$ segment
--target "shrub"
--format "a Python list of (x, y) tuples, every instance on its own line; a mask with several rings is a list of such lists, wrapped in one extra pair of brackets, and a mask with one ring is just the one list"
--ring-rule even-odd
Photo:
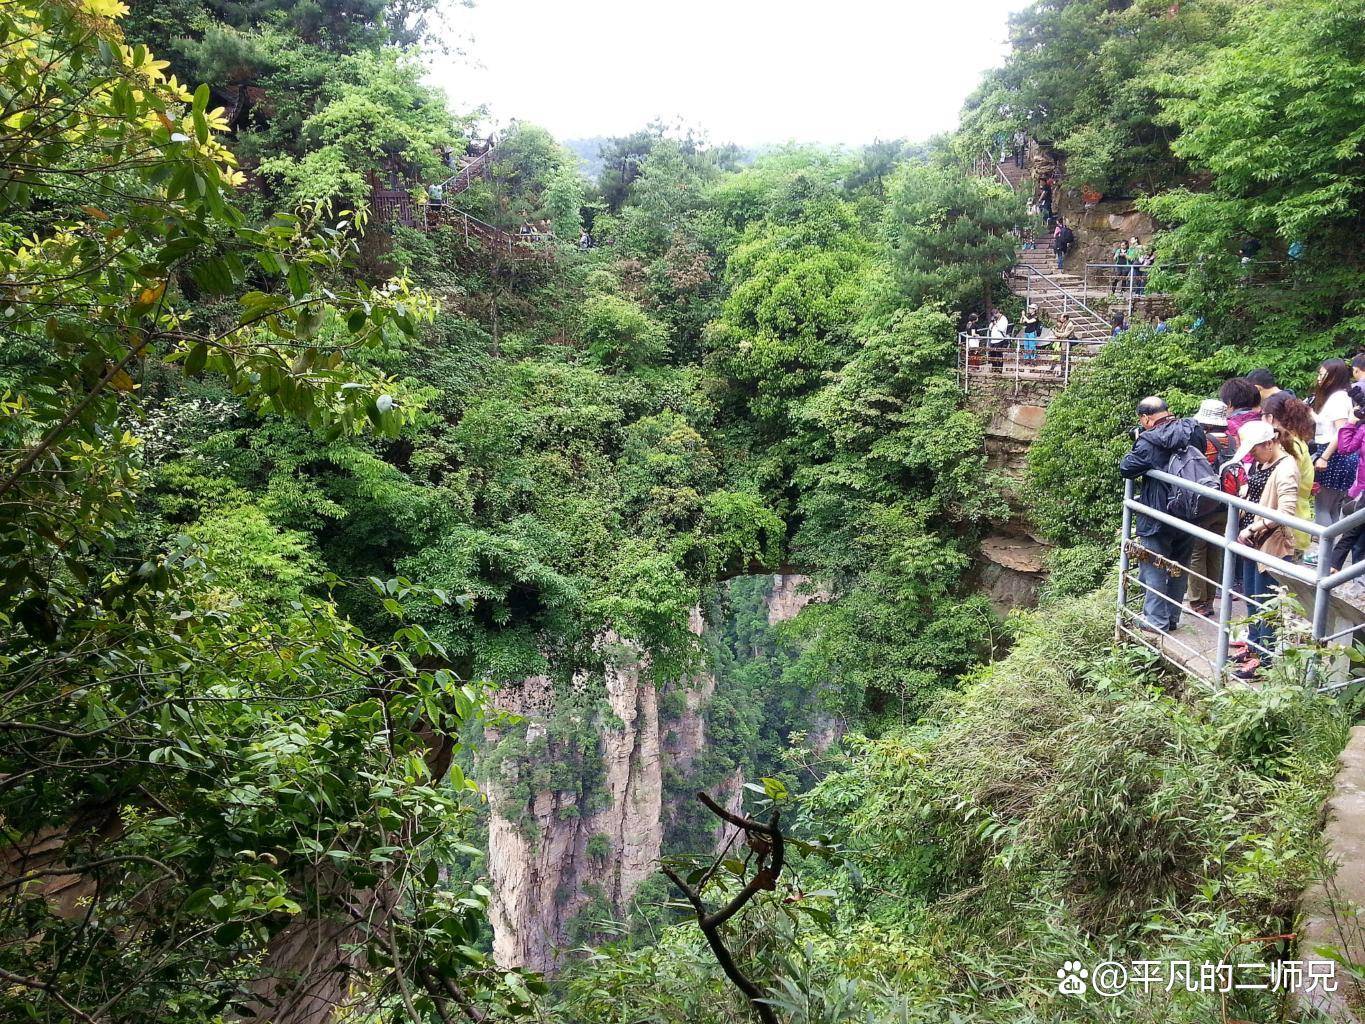
[(1115, 553), (1109, 545), (1082, 543), (1073, 547), (1057, 548), (1049, 552), (1046, 561), (1047, 576), (1039, 595), (1040, 604), (1046, 608), (1066, 599), (1087, 594), (1101, 584), (1115, 567)]
[(1178, 415), (1189, 415), (1203, 396), (1213, 393), (1220, 379), (1201, 362), (1199, 347), (1191, 336), (1175, 332), (1160, 333), (1136, 328), (1105, 345), (1096, 359), (1075, 377), (1067, 388), (1051, 403), (1040, 437), (1031, 449), (1025, 495), (1032, 520), (1046, 538), (1064, 544), (1105, 540), (1118, 527), (1123, 487), (1117, 471), (1118, 461), (1131, 447), (1129, 432), (1136, 423), (1135, 407), (1146, 395), (1162, 395)]
[(582, 309), (582, 334), (595, 363), (613, 369), (633, 369), (661, 362), (668, 352), (668, 336), (665, 328), (628, 299), (608, 294), (598, 294), (585, 299)]

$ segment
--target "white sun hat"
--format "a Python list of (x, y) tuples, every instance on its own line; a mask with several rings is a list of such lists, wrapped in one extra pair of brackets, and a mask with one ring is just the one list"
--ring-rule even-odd
[(1275, 429), (1269, 424), (1261, 420), (1255, 420), (1244, 423), (1241, 427), (1239, 433), (1239, 447), (1228, 463), (1240, 463), (1249, 455), (1252, 449), (1258, 445), (1275, 439), (1277, 435)]

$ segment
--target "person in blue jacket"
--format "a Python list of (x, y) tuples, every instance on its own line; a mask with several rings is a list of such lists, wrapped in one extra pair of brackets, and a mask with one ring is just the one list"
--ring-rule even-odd
[[(1169, 484), (1145, 475), (1152, 470), (1165, 471), (1173, 455), (1192, 445), (1202, 452), (1206, 446), (1203, 428), (1195, 420), (1175, 418), (1161, 397), (1152, 396), (1142, 399), (1137, 408), (1138, 423), (1133, 448), (1120, 460), (1119, 473), (1125, 479), (1143, 478), (1140, 495), (1141, 504), (1165, 512), (1171, 489)], [(1152, 631), (1171, 632), (1178, 626), (1188, 580), (1186, 573), (1171, 573), (1148, 560), (1140, 560), (1139, 577), (1145, 589), (1141, 629)], [(1188, 567), (1193, 537), (1140, 513), (1136, 520), (1136, 534), (1142, 546), (1153, 554)]]

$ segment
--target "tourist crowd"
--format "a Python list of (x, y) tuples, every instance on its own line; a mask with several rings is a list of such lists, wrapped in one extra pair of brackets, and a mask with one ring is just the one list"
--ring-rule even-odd
[[(1258, 369), (1224, 382), (1217, 397), (1203, 401), (1194, 416), (1177, 419), (1160, 396), (1147, 397), (1138, 406), (1133, 448), (1118, 464), (1121, 477), (1142, 480), (1141, 503), (1222, 536), (1230, 514), (1237, 517), (1237, 539), (1242, 545), (1286, 561), (1315, 562), (1318, 554), (1309, 537), (1252, 510), (1234, 508), (1150, 476), (1156, 469), (1239, 496), (1259, 508), (1329, 526), (1365, 506), (1365, 465), (1360, 458), (1365, 435), (1365, 353), (1348, 362), (1337, 358), (1323, 363), (1306, 400), (1281, 387), (1270, 369)], [(1211, 617), (1223, 573), (1223, 550), (1150, 515), (1138, 514), (1134, 530), (1144, 551), (1139, 553), (1139, 576), (1145, 591), (1140, 625), (1143, 630), (1169, 633), (1180, 624), (1183, 608), (1203, 617)], [(1254, 616), (1274, 592), (1275, 581), (1262, 563), (1235, 554), (1234, 593), (1247, 602), (1248, 616)], [(1232, 645), (1237, 675), (1252, 677), (1271, 655), (1274, 632), (1264, 616), (1252, 618), (1246, 641)], [(1330, 548), (1330, 571), (1336, 573), (1348, 562), (1365, 558), (1365, 528), (1343, 533)]]

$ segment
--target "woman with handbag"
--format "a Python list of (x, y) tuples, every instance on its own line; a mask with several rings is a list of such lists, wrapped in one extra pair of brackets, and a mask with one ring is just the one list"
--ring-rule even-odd
[(1349, 422), (1352, 406), (1349, 390), (1351, 383), (1351, 369), (1344, 360), (1334, 359), (1323, 363), (1320, 368), (1311, 403), (1316, 426), (1313, 450), (1315, 477), (1318, 487), (1316, 498), (1316, 522), (1324, 526), (1333, 524), (1340, 518), (1341, 508), (1355, 479), (1358, 456), (1337, 452), (1339, 430)]
[[(1230, 463), (1240, 463), (1248, 454), (1252, 456), (1246, 498), (1268, 509), (1292, 515), (1297, 513), (1299, 498), (1299, 467), (1293, 456), (1286, 452), (1274, 426), (1259, 420), (1247, 423), (1241, 433), (1240, 444)], [(1274, 596), (1274, 579), (1262, 564), (1250, 558), (1241, 558), (1242, 592), (1248, 599), (1248, 611), (1255, 619), (1251, 625), (1246, 646), (1238, 659), (1241, 665), (1234, 674), (1249, 679), (1270, 657), (1275, 636), (1273, 626), (1259, 617), (1265, 602)], [(1271, 556), (1290, 561), (1298, 556), (1295, 539), (1288, 528), (1263, 516), (1244, 511), (1240, 515), (1238, 541)]]

